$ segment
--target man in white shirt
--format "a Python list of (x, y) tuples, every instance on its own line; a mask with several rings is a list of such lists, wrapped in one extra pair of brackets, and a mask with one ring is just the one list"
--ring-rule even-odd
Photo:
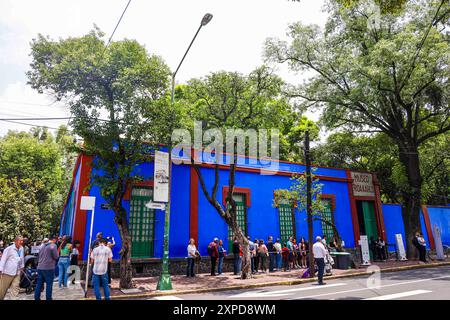
[(320, 285), (324, 285), (327, 284), (323, 282), (323, 278), (325, 266), (325, 256), (327, 255), (327, 251), (324, 246), (322, 242), (321, 236), (317, 236), (316, 238), (316, 242), (313, 246), (313, 253), (315, 261), (318, 267), (318, 284)]
[(19, 294), (20, 274), (24, 267), (24, 260), (23, 239), (21, 236), (17, 236), (14, 241), (14, 244), (7, 247), (4, 251), (0, 261), (0, 300), (3, 300), (6, 294), (8, 289), (11, 289), (11, 295), (13, 299), (17, 299)]
[(107, 239), (100, 239), (100, 245), (93, 250), (91, 254), (91, 264), (93, 264), (93, 275), (92, 279), (95, 293), (97, 301), (102, 299), (100, 291), (100, 281), (103, 288), (105, 300), (110, 300), (110, 292), (108, 284), (108, 262), (112, 262), (112, 253), (111, 249), (107, 245)]

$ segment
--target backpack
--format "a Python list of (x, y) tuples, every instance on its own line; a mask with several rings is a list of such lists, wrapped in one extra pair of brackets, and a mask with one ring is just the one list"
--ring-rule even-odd
[(207, 252), (209, 256), (212, 256), (214, 252), (213, 245), (213, 243), (210, 243), (207, 248)]

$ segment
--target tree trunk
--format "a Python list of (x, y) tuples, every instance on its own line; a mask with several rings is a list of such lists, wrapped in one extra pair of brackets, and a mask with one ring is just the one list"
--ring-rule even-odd
[(128, 223), (126, 219), (126, 211), (123, 207), (119, 207), (117, 211), (115, 209), (116, 216), (115, 221), (118, 227), (120, 234), (122, 242), (122, 247), (120, 251), (120, 288), (124, 289), (128, 289), (132, 287), (132, 276), (131, 255), (131, 251), (132, 245), (131, 236), (129, 232)]
[(402, 192), (403, 202), (402, 214), (404, 223), (407, 252), (408, 259), (414, 259), (416, 249), (412, 243), (414, 237), (416, 232), (421, 232), (420, 216), (421, 194), (422, 177), (420, 171), (420, 163), (417, 145), (410, 145), (409, 148), (400, 148), (400, 160), (404, 166), (408, 181), (408, 187)]

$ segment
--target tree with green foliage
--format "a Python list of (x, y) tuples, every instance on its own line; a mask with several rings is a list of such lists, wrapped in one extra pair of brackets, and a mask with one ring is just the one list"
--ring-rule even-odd
[[(369, 171), (375, 173), (380, 183), (381, 201), (397, 203), (402, 201), (402, 190), (408, 187), (403, 166), (398, 158), (398, 147), (390, 141), (390, 138), (383, 133), (378, 133), (371, 135), (357, 135), (350, 132), (339, 132), (329, 136), (326, 141), (313, 149), (313, 162), (318, 165)], [(450, 157), (447, 151), (450, 147), (450, 141), (443, 135), (431, 139), (419, 147), (420, 162), (420, 170), (423, 177), (422, 198), (423, 203), (438, 205), (446, 205), (450, 199), (449, 178), (448, 173), (450, 169)]]
[[(185, 122), (188, 129), (194, 131), (193, 121), (201, 121), (204, 130), (216, 130), (209, 137), (206, 131), (202, 141), (201, 149), (215, 143), (219, 143), (208, 151), (216, 151), (213, 161), (214, 181), (211, 190), (208, 189), (199, 166), (192, 155), (191, 164), (198, 176), (203, 193), (208, 201), (230, 228), (242, 247), (243, 251), (243, 257), (241, 279), (251, 278), (248, 244), (246, 236), (238, 224), (236, 209), (236, 202), (233, 197), (236, 183), (235, 175), (238, 158), (251, 149), (256, 147), (246, 143), (250, 130), (269, 129), (276, 128), (283, 132), (289, 128), (293, 122), (294, 117), (294, 111), (286, 99), (282, 97), (283, 80), (273, 74), (271, 70), (263, 66), (246, 75), (235, 72), (216, 72), (199, 79), (192, 79), (182, 89), (177, 98), (181, 104), (187, 107), (185, 113), (190, 121)], [(227, 193), (224, 207), (217, 199), (217, 193), (220, 181), (219, 172), (222, 164), (229, 165), (228, 193)], [(218, 155), (223, 155), (224, 142), (227, 144), (228, 160), (222, 161)], [(231, 136), (227, 130), (237, 129), (235, 136)], [(238, 142), (242, 138), (244, 147), (238, 149)], [(274, 156), (270, 151), (268, 156)], [(222, 137), (222, 141), (218, 137)]]
[[(31, 224), (20, 224), (23, 235), (33, 239), (37, 236), (41, 237), (57, 233), (59, 226), (59, 219), (64, 200), (67, 194), (65, 186), (67, 183), (62, 165), (61, 148), (48, 130), (40, 128), (34, 128), (28, 132), (19, 132), (11, 131), (5, 136), (0, 139), (0, 179), (11, 182), (2, 184), (6, 198), (9, 191), (16, 190), (18, 195), (11, 212), (20, 207), (20, 204), (23, 200), (24, 214)], [(19, 189), (25, 187), (30, 188), (33, 196), (28, 199), (29, 193)], [(8, 207), (8, 203), (2, 203), (4, 208)], [(33, 221), (40, 221), (36, 224), (31, 223)], [(12, 221), (6, 218), (2, 221)], [(30, 227), (36, 225), (36, 230)], [(9, 227), (15, 228), (14, 224)]]
[(84, 143), (80, 151), (93, 156), (91, 184), (99, 186), (102, 196), (116, 214), (114, 220), (121, 236), (122, 246), (120, 253), (120, 288), (130, 288), (132, 276), (131, 261), (132, 240), (123, 199), (128, 186), (134, 181), (141, 178), (139, 174), (135, 175), (133, 171), (140, 164), (151, 161), (154, 150), (169, 137), (169, 116), (174, 114), (168, 102), (169, 97), (167, 93), (170, 82), (170, 70), (160, 57), (148, 54), (145, 48), (132, 39), (107, 43), (103, 33), (98, 30), (93, 30), (85, 36), (54, 41), (41, 35), (31, 43), (31, 70), (27, 73), (30, 85), (41, 93), (48, 93), (58, 100), (64, 100), (70, 108), (72, 116), (70, 123), (75, 133), (83, 139)]
[(45, 218), (39, 213), (39, 202), (38, 195), (43, 187), (42, 181), (38, 181), (27, 178), (23, 179), (0, 177), (0, 238), (6, 242), (11, 241), (18, 235), (22, 235), (34, 240), (41, 239), (48, 234), (49, 227)]
[(367, 7), (363, 2), (347, 9), (335, 2), (330, 3), (328, 9), (330, 16), (323, 32), (317, 25), (290, 24), (288, 35), (291, 39), (290, 43), (270, 38), (266, 44), (266, 58), (279, 63), (287, 62), (293, 71), (313, 71), (315, 75), (291, 93), (311, 108), (323, 110), (322, 121), (329, 128), (339, 128), (362, 132), (384, 132), (398, 148), (397, 156), (403, 167), (407, 187), (402, 191), (403, 217), (407, 239), (408, 257), (413, 257), (415, 250), (412, 241), (415, 231), (420, 229), (419, 213), (422, 196), (423, 178), (420, 171), (419, 147), (434, 137), (444, 134), (447, 138), (450, 128), (449, 89), (450, 63), (448, 33), (450, 9), (447, 0), (419, 1), (407, 1), (401, 13), (397, 14), (386, 13), (380, 16), (379, 24), (372, 25), (365, 11)]

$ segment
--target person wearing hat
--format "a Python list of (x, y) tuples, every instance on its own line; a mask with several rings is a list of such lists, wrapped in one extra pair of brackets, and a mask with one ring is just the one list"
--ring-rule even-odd
[(325, 258), (327, 254), (327, 251), (325, 247), (322, 242), (322, 238), (319, 236), (316, 237), (316, 242), (313, 246), (313, 253), (315, 261), (318, 267), (318, 284), (321, 285), (325, 285), (324, 281), (323, 283), (323, 278), (325, 266)]

